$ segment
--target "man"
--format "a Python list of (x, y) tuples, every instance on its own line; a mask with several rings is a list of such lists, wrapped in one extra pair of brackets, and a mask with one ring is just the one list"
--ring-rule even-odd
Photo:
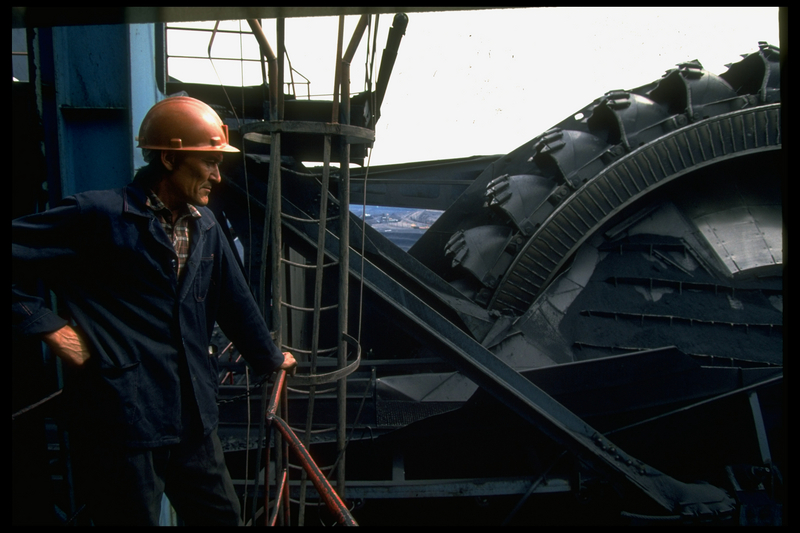
[[(228, 143), (228, 130), (211, 107), (191, 97), (172, 97), (159, 102), (145, 115), (138, 141), (149, 164), (138, 171), (132, 183), (123, 189), (76, 194), (47, 212), (15, 220), (12, 224), (12, 312), (15, 328), (24, 335), (39, 335), (71, 372), (65, 392), (76, 464), (89, 493), (95, 524), (157, 524), (163, 491), (186, 524), (241, 524), (239, 503), (227, 470), (217, 434), (217, 360), (207, 353), (213, 328), (216, 321), (259, 376), (281, 368), (292, 372), (297, 364), (292, 355), (276, 348), (230, 247), (211, 211), (207, 207), (210, 191), (220, 180), (219, 167), (224, 153), (239, 152)], [(34, 278), (44, 279), (66, 302), (71, 321), (55, 315), (30, 288)]]

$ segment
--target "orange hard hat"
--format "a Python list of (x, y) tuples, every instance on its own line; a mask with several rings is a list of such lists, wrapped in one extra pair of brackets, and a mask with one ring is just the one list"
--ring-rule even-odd
[(229, 144), (228, 128), (213, 109), (202, 101), (186, 96), (176, 96), (167, 98), (155, 104), (147, 113), (141, 125), (137, 139), (139, 148), (154, 150), (204, 151), (239, 152), (239, 150)]

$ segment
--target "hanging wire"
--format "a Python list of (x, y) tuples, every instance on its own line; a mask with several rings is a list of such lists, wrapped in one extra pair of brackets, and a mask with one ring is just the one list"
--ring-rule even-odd
[[(371, 157), (374, 148), (369, 148), (369, 151), (363, 184), (362, 199), (361, 236), (361, 247), (360, 254), (361, 260), (360, 276), (358, 328), (356, 337), (360, 346), (361, 343), (363, 308), (364, 280), (364, 262), (366, 235), (365, 236), (366, 218), (367, 190), (368, 177), (371, 163)], [(374, 60), (377, 48), (377, 39), (379, 15), (375, 15), (375, 25), (374, 29), (370, 24), (370, 29), (373, 33), (373, 40), (372, 57), (370, 62), (370, 66), (366, 74), (368, 77), (368, 88), (370, 88), (370, 121), (373, 131), (376, 131), (376, 126), (374, 120), (376, 113), (375, 107), (376, 103), (376, 95), (371, 89), (371, 80), (374, 79)], [(367, 40), (369, 44), (369, 33)]]
[[(215, 66), (211, 55), (211, 51), (218, 27), (220, 21), (216, 21), (209, 43), (208, 50), (208, 58), (220, 85), (237, 122), (237, 126), (241, 126), (241, 122), (229, 96)], [(243, 91), (243, 73), (242, 75), (241, 85)], [(240, 44), (241, 42), (241, 36), (240, 38)]]
[[(245, 455), (244, 490), (242, 510), (242, 521), (246, 516), (246, 509), (248, 497), (250, 435), (252, 422), (251, 421), (251, 402), (247, 400), (246, 405), (247, 419), (246, 432)], [(248, 242), (252, 242), (252, 230), (251, 199), (249, 191), (249, 182), (247, 174), (247, 164), (245, 143), (242, 135), (242, 157), (245, 183), (248, 229)], [(240, 62), (240, 67), (242, 106), (242, 114), (244, 115), (245, 109), (244, 86), (244, 60)], [(252, 263), (252, 246), (248, 246), (248, 261), (245, 269), (248, 286), (250, 285), (250, 266)], [(240, 58), (243, 60), (243, 48), (242, 21), (239, 19), (239, 32)], [(249, 390), (249, 369), (246, 364), (245, 369), (245, 381), (247, 390)]]
[[(246, 511), (248, 483), (251, 418), (251, 408), (249, 399), (246, 403), (247, 422), (246, 429), (245, 456), (244, 493), (242, 509), (242, 519), (244, 519)], [(232, 111), (237, 123), (237, 129), (241, 130), (241, 121), (214, 63), (211, 52), (220, 21), (216, 21), (212, 32), (207, 51), (209, 61)], [(245, 143), (242, 137), (241, 149), (245, 186), (248, 228), (248, 240), (252, 243), (252, 229), (251, 196), (249, 190), (249, 181), (247, 173), (247, 157)], [(243, 34), (241, 20), (239, 20), (240, 70), (241, 105), (242, 113), (245, 113)], [(250, 265), (252, 265), (252, 246), (249, 246), (247, 260), (245, 267), (245, 273), (248, 286), (251, 282), (250, 273)], [(249, 369), (245, 365), (245, 377), (246, 389), (249, 395)], [(262, 77), (262, 84), (267, 81)]]
[[(241, 506), (242, 520), (245, 520), (246, 516), (246, 510), (248, 498), (248, 487), (250, 444), (251, 414), (250, 401), (246, 401), (247, 406), (246, 410), (247, 416), (246, 431), (245, 454), (244, 492), (243, 497), (243, 505)], [(245, 364), (245, 384), (248, 391), (249, 389), (249, 368)]]
[[(246, 144), (244, 141), (244, 136), (242, 136), (242, 156), (244, 175), (245, 189), (247, 200), (246, 204), (247, 208), (248, 234), (248, 242), (252, 243), (253, 234), (252, 227), (251, 202), (252, 201), (249, 190), (249, 181), (247, 173)], [(242, 21), (239, 20), (240, 57), (241, 81), (242, 88), (241, 92), (242, 96), (242, 112), (244, 116), (245, 107), (244, 88), (243, 34), (242, 33)], [(248, 253), (247, 264), (245, 270), (247, 283), (249, 287), (251, 280), (250, 275), (250, 271), (252, 263), (252, 251), (253, 247), (251, 244), (248, 248)], [(266, 85), (266, 80), (263, 76), (263, 68), (262, 70), (262, 83)], [(261, 64), (263, 65), (263, 56)]]
[[(209, 43), (207, 51), (209, 61), (237, 122), (237, 129), (241, 129), (241, 121), (232, 102), (217, 70), (211, 54), (212, 48), (217, 31), (219, 27), (220, 21), (216, 21)], [(245, 185), (245, 189), (247, 200), (248, 240), (252, 243), (252, 234), (251, 196), (249, 190), (249, 181), (247, 173), (247, 168), (246, 149), (243, 137), (241, 150)], [(241, 20), (239, 20), (240, 67), (240, 83), (242, 102), (242, 111), (244, 114), (245, 109), (244, 86), (244, 64)], [(248, 249), (248, 254), (245, 266), (245, 274), (248, 285), (251, 283), (250, 272), (250, 265), (252, 265), (252, 245)], [(264, 79), (262, 74), (262, 82), (267, 83)]]

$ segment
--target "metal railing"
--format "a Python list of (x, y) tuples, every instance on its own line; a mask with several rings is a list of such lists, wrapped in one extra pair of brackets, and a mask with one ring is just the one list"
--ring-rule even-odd
[[(185, 24), (168, 24), (165, 29), (166, 46), (164, 52), (166, 60), (167, 73), (169, 76), (171, 64), (174, 72), (179, 65), (189, 65), (193, 62), (200, 62), (191, 71), (194, 77), (186, 80), (181, 74), (175, 74), (175, 78), (187, 83), (218, 84), (222, 83), (219, 79), (212, 76), (202, 76), (203, 68), (201, 64), (207, 61), (213, 66), (214, 62), (220, 63), (239, 64), (242, 73), (241, 85), (247, 85), (244, 78), (251, 78), (256, 66), (263, 66), (264, 57), (252, 58), (245, 57), (247, 53), (232, 46), (230, 42), (221, 45), (218, 54), (212, 55), (212, 48), (217, 36), (233, 35), (243, 39), (251, 39), (255, 37), (252, 31), (220, 28), (220, 21), (216, 21), (214, 28), (201, 27), (206, 23), (197, 23), (195, 27)], [(298, 87), (305, 86), (305, 99), (311, 100), (310, 80), (293, 66), (287, 52), (284, 52), (288, 67), (287, 71), (290, 79), (282, 83), (283, 90), (297, 98), (302, 97), (298, 93)], [(192, 42), (187, 36), (193, 34), (208, 34), (208, 46), (205, 54), (200, 52), (170, 53), (169, 43)], [(185, 49), (188, 46), (184, 43), (181, 48)], [(261, 81), (266, 84), (266, 79)]]
[[(324, 474), (316, 464), (306, 448), (291, 428), (278, 413), (279, 406), (285, 413), (286, 407), (286, 370), (280, 370), (276, 378), (265, 415), (266, 423), (270, 429), (274, 427), (292, 450), (322, 499), (330, 511), (340, 524), (350, 526), (358, 525), (346, 506)], [(276, 495), (271, 516), (268, 511), (266, 523), (271, 526), (276, 525), (278, 517), (283, 508), (285, 522), (289, 521), (288, 510), (289, 494), (288, 471), (288, 454), (284, 453), (280, 454), (280, 466), (276, 463), (276, 468), (280, 469), (276, 476)], [(270, 511), (269, 471), (270, 465), (269, 453), (270, 447), (266, 448), (267, 457), (265, 463), (265, 510)], [(275, 439), (276, 447), (280, 445), (279, 440)]]

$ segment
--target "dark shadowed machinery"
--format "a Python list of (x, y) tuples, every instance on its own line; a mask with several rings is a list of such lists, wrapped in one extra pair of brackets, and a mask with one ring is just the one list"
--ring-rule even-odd
[[(365, 163), (408, 17), (377, 8), (361, 16), (349, 43), (339, 29), (337, 80), (347, 80), (354, 50), (388, 14), (393, 18), (377, 77), (367, 91), (350, 95), (349, 82), (337, 82), (333, 100), (315, 102), (285, 91), (283, 17), (308, 15), (288, 9), (202, 11), (132, 8), (87, 15), (73, 11), (56, 21), (51, 10), (12, 10), (13, 27), (26, 28), (31, 79), (12, 84), (14, 104), (13, 217), (35, 212), (78, 190), (123, 185), (135, 163), (131, 135), (156, 95), (189, 94), (219, 111), (243, 157), (227, 159), (211, 206), (241, 253), (242, 266), (278, 342), (301, 361), (297, 375), (254, 387), (236, 348), (219, 332), (209, 350), (220, 368), (220, 427), (226, 458), (251, 524), (594, 524), (777, 525), (786, 523), (787, 448), (784, 367), (784, 191), (786, 176), (779, 49), (766, 42), (718, 75), (695, 61), (679, 64), (645, 87), (610, 91), (508, 154), (370, 168)], [(14, 339), (14, 388), (12, 412), (14, 524), (83, 524), (82, 503), (72, 490), (68, 435), (59, 424), (60, 371), (53, 357), (23, 339)], [(246, 88), (184, 84), (164, 75), (164, 22), (216, 19), (248, 19), (248, 36), (259, 41), (265, 82)], [(354, 214), (364, 204), (441, 211), (414, 243), (400, 247), (395, 233), (380, 231)], [(277, 22), (278, 43), (269, 43), (256, 16)], [(77, 147), (102, 142), (106, 153), (90, 160)], [(155, 57), (137, 66), (143, 43), (155, 43)], [(149, 89), (130, 90), (144, 69)], [(333, 489), (344, 510), (330, 503)]]

